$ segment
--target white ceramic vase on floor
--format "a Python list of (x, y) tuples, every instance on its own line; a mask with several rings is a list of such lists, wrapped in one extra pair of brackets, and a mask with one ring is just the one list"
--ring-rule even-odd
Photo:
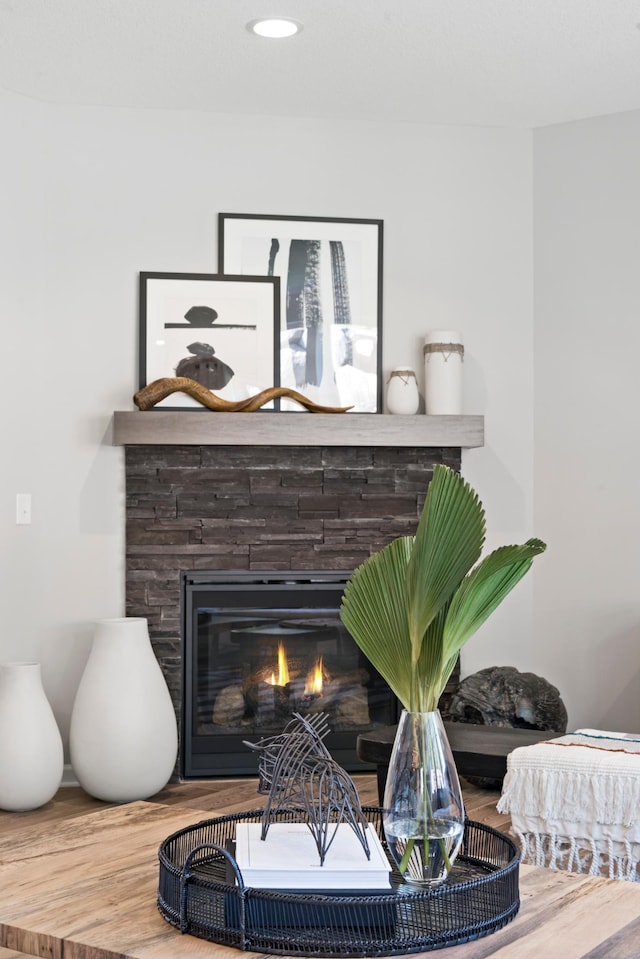
[(40, 807), (52, 798), (60, 786), (63, 770), (63, 748), (61, 736), (52, 710), (42, 686), (40, 664), (31, 662), (0, 664), (0, 808), (9, 811), (25, 811)]
[(147, 619), (133, 617), (101, 620), (97, 623), (91, 651), (76, 694), (70, 724), (70, 753), (73, 770), (84, 790), (94, 797), (111, 802), (126, 802), (144, 799), (158, 792), (169, 781), (176, 761), (178, 744), (176, 716), (168, 688), (150, 643)]

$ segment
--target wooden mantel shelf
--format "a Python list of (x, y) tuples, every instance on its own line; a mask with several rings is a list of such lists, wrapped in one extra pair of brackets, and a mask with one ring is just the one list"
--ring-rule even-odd
[(155, 409), (147, 411), (115, 411), (113, 423), (113, 445), (336, 446), (399, 447), (450, 447), (471, 448), (484, 446), (484, 417), (480, 415), (466, 416), (446, 416), (370, 414), (318, 414), (290, 412), (224, 413), (202, 410), (171, 411)]

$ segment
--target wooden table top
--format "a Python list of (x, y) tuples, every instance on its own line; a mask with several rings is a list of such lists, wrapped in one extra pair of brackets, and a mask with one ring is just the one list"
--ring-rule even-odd
[[(173, 831), (221, 813), (149, 802), (136, 802), (120, 806), (105, 806), (87, 814), (51, 823), (22, 821), (21, 828), (0, 836), (0, 947), (0, 959), (23, 953), (57, 959), (236, 959), (239, 951), (180, 934), (161, 917), (156, 906), (159, 843)], [(633, 959), (640, 957), (640, 884), (581, 876), (565, 872), (522, 866), (520, 872), (521, 910), (515, 921), (488, 937), (438, 952), (444, 959), (479, 959), (490, 956), (506, 959)]]

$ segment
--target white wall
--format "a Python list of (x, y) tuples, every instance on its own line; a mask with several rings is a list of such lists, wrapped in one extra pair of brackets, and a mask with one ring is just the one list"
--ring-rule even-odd
[(640, 509), (639, 502), (640, 352), (640, 111), (538, 130), (535, 135), (535, 369), (536, 373), (535, 490), (535, 528), (551, 544), (535, 578), (535, 632), (543, 671), (556, 676), (574, 724), (640, 732)]
[[(426, 330), (443, 327), (462, 330), (465, 342), (465, 411), (486, 415), (486, 447), (463, 454), (463, 471), (486, 501), (491, 545), (520, 541), (540, 531), (533, 528), (532, 201), (532, 137), (529, 132), (302, 120), (52, 106), (0, 92), (0, 119), (5, 147), (0, 156), (0, 297), (4, 342), (3, 467), (0, 471), (0, 525), (2, 538), (0, 660), (40, 659), (47, 690), (65, 739), (73, 698), (90, 643), (93, 620), (124, 612), (124, 451), (109, 444), (112, 410), (131, 408), (137, 385), (137, 281), (139, 270), (216, 272), (217, 212), (273, 213), (382, 218), (385, 224), (384, 369), (408, 363), (422, 375), (422, 340)], [(464, 651), (463, 672), (495, 664), (547, 672), (553, 682), (559, 672), (532, 636), (532, 576), (526, 579)], [(15, 526), (15, 493), (33, 494), (33, 525)]]

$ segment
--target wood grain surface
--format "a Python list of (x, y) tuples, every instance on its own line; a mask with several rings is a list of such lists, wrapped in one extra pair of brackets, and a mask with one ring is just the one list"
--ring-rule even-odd
[(361, 413), (332, 414), (297, 412), (224, 413), (201, 409), (169, 410), (156, 409), (148, 411), (114, 411), (112, 445), (217, 445), (342, 446), (401, 447), (481, 447), (484, 443), (484, 416), (454, 416), (400, 415)]
[[(25, 954), (58, 959), (235, 959), (239, 951), (182, 935), (162, 919), (156, 906), (158, 844), (171, 832), (205, 818), (263, 806), (253, 779), (170, 785), (151, 801), (112, 805), (90, 799), (79, 789), (64, 789), (42, 809), (27, 813), (0, 813), (0, 955), (0, 959), (24, 959)], [(640, 955), (640, 885), (523, 866), (520, 870), (521, 911), (513, 922), (490, 936), (436, 953), (446, 959), (589, 959), (638, 959)], [(464, 785), (468, 816), (506, 831), (508, 819), (495, 813), (496, 793)], [(375, 775), (355, 777), (363, 804), (375, 804), (377, 793)]]

